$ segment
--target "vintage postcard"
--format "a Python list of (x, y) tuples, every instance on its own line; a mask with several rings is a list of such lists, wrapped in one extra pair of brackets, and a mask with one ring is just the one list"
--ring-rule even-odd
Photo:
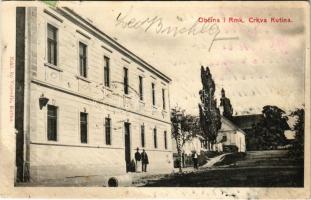
[(306, 2), (264, 2), (156, 1), (98, 1), (94, 2), (68, 1), (43, 1), (29, 2), (5, 1), (1, 4), (1, 79), (0, 186), (0, 197), (85, 198), (159, 198), (268, 199), (283, 199), (310, 198), (310, 5)]

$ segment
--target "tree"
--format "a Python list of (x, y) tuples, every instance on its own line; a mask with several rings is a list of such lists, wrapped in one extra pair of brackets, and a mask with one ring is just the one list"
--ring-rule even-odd
[(191, 132), (190, 137), (190, 138), (198, 134), (200, 134), (201, 130), (199, 124), (199, 118), (195, 116), (187, 114), (186, 114), (182, 116), (181, 121), (181, 130), (184, 132)]
[(192, 139), (192, 137), (200, 132), (199, 122), (197, 117), (190, 115), (185, 113), (185, 111), (178, 107), (174, 107), (171, 112), (172, 132), (172, 136), (175, 140), (177, 145), (177, 151), (180, 156), (182, 156), (182, 151), (184, 144), (188, 141)]
[(200, 125), (203, 131), (203, 136), (211, 145), (213, 149), (213, 146), (216, 142), (218, 131), (221, 127), (221, 117), (219, 109), (217, 107), (217, 103), (215, 97), (214, 99), (215, 85), (213, 78), (212, 80), (212, 75), (208, 67), (207, 66), (205, 70), (203, 66), (201, 66), (201, 81), (203, 86), (202, 90), (199, 91), (201, 102), (199, 105), (199, 107)]
[(293, 128), (295, 132), (295, 136), (294, 140), (292, 144), (293, 144), (291, 151), (291, 152), (295, 157), (299, 157), (300, 158), (304, 156), (304, 109), (302, 108), (298, 109), (297, 109), (290, 114), (290, 116), (294, 116), (297, 117), (296, 123), (295, 123)]
[[(176, 142), (176, 146), (179, 157), (179, 171), (182, 172), (181, 166), (182, 167), (181, 163), (183, 162), (182, 153), (182, 149), (184, 145), (187, 140), (190, 140), (191, 136), (190, 137), (190, 132), (186, 131), (182, 131), (182, 127), (185, 127), (185, 110), (181, 110), (181, 108), (180, 107), (176, 107), (171, 110), (172, 134), (172, 136), (175, 140)], [(183, 126), (181, 125), (184, 124)]]
[(285, 112), (281, 109), (276, 106), (272, 106), (268, 105), (263, 107), (262, 114), (263, 112), (263, 117), (259, 122), (258, 124), (253, 127), (252, 135), (252, 139), (256, 144), (258, 149), (271, 149), (271, 148), (275, 149), (279, 145), (284, 145), (288, 142), (284, 134), (284, 130), (289, 130), (289, 125), (288, 127), (287, 121), (288, 117), (284, 116)]
[(199, 131), (198, 124), (198, 120), (195, 116), (189, 115), (186, 114), (185, 111), (178, 107), (174, 107), (171, 112), (172, 132), (172, 136), (176, 141), (177, 146), (177, 150), (178, 152), (182, 150), (182, 148), (187, 141), (191, 140), (191, 139), (195, 133), (196, 135)]
[(225, 91), (222, 87), (221, 94), (220, 105), (221, 106), (223, 107), (223, 116), (229, 119), (232, 119), (233, 111), (232, 105), (231, 104), (230, 99), (225, 96)]

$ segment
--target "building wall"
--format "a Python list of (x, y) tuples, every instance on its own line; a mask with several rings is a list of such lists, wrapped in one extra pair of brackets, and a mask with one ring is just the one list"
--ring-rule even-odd
[[(217, 140), (217, 141), (223, 145), (234, 145), (239, 148), (238, 149), (239, 152), (244, 152), (246, 151), (245, 142), (245, 134), (242, 130), (237, 128), (233, 123), (224, 117), (222, 115), (221, 121), (222, 119), (222, 124), (221, 128), (218, 133)], [(222, 141), (224, 137), (227, 138), (223, 141)], [(222, 148), (217, 148), (220, 149)]]
[(220, 144), (224, 145), (234, 145), (239, 148), (238, 149), (239, 152), (244, 152), (246, 151), (245, 144), (245, 136), (242, 132), (238, 131), (227, 131), (223, 132), (219, 132), (218, 135), (219, 138), (223, 138), (225, 136), (226, 138), (227, 139)]
[(238, 151), (241, 152), (245, 152), (246, 150), (245, 135), (246, 134), (241, 133), (243, 132), (237, 131), (236, 143), (239, 149)]
[[(57, 12), (47, 8), (27, 8), (27, 25), (28, 63), (27, 68), (31, 73), (30, 84), (30, 125), (29, 129), (30, 163), (30, 176), (34, 180), (90, 175), (109, 175), (125, 173), (124, 122), (131, 122), (131, 153), (133, 158), (136, 147), (142, 148), (140, 136), (140, 125), (145, 124), (145, 148), (150, 160), (149, 171), (158, 172), (171, 172), (173, 165), (172, 159), (169, 108), (169, 82), (118, 51)], [(49, 99), (48, 104), (58, 106), (58, 132), (57, 141), (47, 141), (47, 106), (40, 108), (39, 99), (42, 95)], [(58, 28), (58, 63), (55, 67), (47, 64), (47, 27), (48, 23)], [(87, 79), (79, 78), (78, 63), (79, 59), (78, 48), (79, 40), (87, 45), (87, 57), (88, 74)], [(80, 112), (88, 112), (88, 144), (80, 144), (79, 117)], [(103, 86), (104, 78), (103, 72), (104, 66), (104, 56), (110, 57), (111, 86), (108, 88)], [(109, 116), (112, 121), (112, 145), (105, 145), (104, 119)], [(129, 95), (124, 95), (123, 88), (123, 66), (129, 69)], [(139, 80), (138, 76), (144, 76), (144, 100), (140, 101), (137, 93)], [(155, 83), (156, 105), (152, 105), (151, 83)], [(154, 149), (153, 130), (156, 126), (157, 132), (157, 139), (158, 147)], [(166, 108), (162, 109), (162, 89), (165, 89)], [(167, 131), (167, 149), (164, 148), (164, 131)]]

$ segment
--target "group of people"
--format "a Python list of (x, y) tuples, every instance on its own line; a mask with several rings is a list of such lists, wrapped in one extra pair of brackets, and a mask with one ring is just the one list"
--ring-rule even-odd
[[(135, 171), (137, 172), (147, 172), (147, 166), (149, 163), (148, 155), (147, 154), (144, 148), (140, 154), (139, 149), (138, 147), (137, 147), (135, 155)], [(195, 150), (192, 154), (192, 158), (194, 167), (194, 169), (198, 169), (198, 155), (196, 151)], [(140, 170), (141, 167), (141, 171)]]
[(147, 172), (147, 166), (149, 163), (148, 156), (145, 150), (143, 148), (142, 153), (139, 152), (139, 148), (137, 146), (137, 152), (135, 154), (135, 160), (136, 168), (136, 172), (140, 172), (140, 167), (141, 165), (142, 172)]

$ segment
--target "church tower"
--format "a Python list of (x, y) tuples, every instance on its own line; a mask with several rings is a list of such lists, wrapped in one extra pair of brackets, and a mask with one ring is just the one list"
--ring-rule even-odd
[(221, 93), (220, 106), (220, 111), (224, 117), (229, 118), (227, 119), (231, 119), (233, 114), (233, 109), (231, 104), (230, 99), (225, 96), (225, 91), (222, 87)]

